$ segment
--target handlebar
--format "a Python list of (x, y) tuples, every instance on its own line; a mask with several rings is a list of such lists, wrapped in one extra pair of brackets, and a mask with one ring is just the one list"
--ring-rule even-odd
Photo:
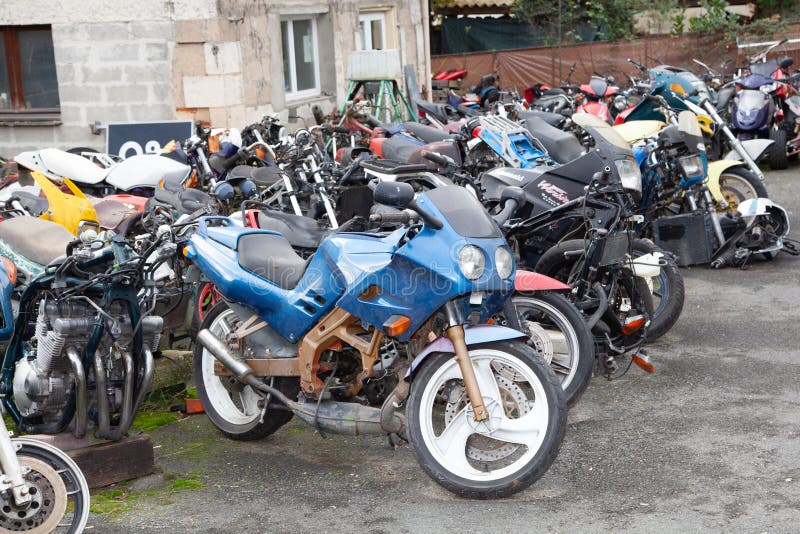
[(420, 153), (421, 157), (430, 161), (440, 166), (446, 167), (455, 166), (455, 162), (450, 158), (444, 155), (426, 150), (422, 150)]
[(384, 213), (379, 213), (371, 214), (369, 219), (373, 222), (377, 222), (383, 224), (399, 224), (404, 225), (409, 223), (413, 220), (417, 218), (417, 214), (406, 210), (398, 212)]

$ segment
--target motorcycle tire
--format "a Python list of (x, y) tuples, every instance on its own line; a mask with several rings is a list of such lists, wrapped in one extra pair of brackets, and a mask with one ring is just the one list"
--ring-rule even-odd
[[(565, 433), (567, 409), (563, 391), (556, 376), (528, 345), (517, 341), (503, 341), (471, 346), (469, 352), (490, 415), (488, 428), (474, 425), (487, 425), (475, 421), (462, 384), (459, 366), (452, 353), (439, 353), (429, 356), (414, 376), (406, 406), (408, 434), (418, 461), (425, 472), (437, 483), (459, 496), (476, 499), (503, 498), (525, 489), (545, 474), (557, 456)], [(519, 386), (524, 381), (525, 389)]]
[[(194, 376), (199, 398), (206, 413), (216, 427), (229, 438), (241, 441), (257, 440), (269, 436), (290, 420), (293, 414), (280, 403), (273, 400), (264, 412), (258, 405), (263, 401), (262, 397), (249, 386), (245, 386), (232, 377), (219, 377), (214, 374), (214, 358), (199, 342), (194, 348)], [(222, 325), (236, 323), (237, 317), (224, 301), (214, 306), (205, 317), (201, 325), (201, 329), (208, 329), (218, 337), (222, 329)], [(299, 381), (297, 377), (272, 377), (270, 384), (291, 398), (296, 398), (299, 392)], [(234, 396), (238, 397), (239, 406), (234, 400)]]
[(755, 174), (743, 165), (729, 168), (723, 171), (720, 176), (719, 181), (720, 190), (723, 196), (729, 204), (728, 213), (732, 214), (736, 214), (736, 208), (740, 202), (752, 198), (768, 198), (768, 194), (764, 182)]
[[(647, 332), (646, 340), (651, 341), (664, 335), (677, 321), (682, 311), (685, 298), (685, 290), (682, 277), (674, 260), (669, 259), (667, 266), (661, 268), (658, 285), (661, 294), (657, 295), (659, 299), (658, 303), (654, 302), (654, 314)], [(566, 252), (584, 251), (584, 240), (568, 240), (550, 248), (541, 256), (534, 269), (535, 271), (557, 279), (566, 282), (576, 262), (581, 260), (581, 256), (565, 257)], [(662, 250), (648, 241), (636, 238), (633, 243), (633, 254), (642, 255)]]
[[(66, 532), (70, 534), (81, 534), (86, 527), (90, 513), (90, 490), (85, 477), (77, 464), (66, 453), (51, 445), (26, 437), (18, 437), (11, 440), (15, 447), (20, 447), (16, 453), (21, 467), (32, 468), (24, 476), (38, 486), (49, 479), (56, 484), (48, 484), (52, 490), (64, 488), (65, 492), (59, 496), (57, 491), (52, 492), (53, 502), (66, 498), (66, 507), (60, 515), (56, 513), (57, 502), (50, 504), (50, 517), (37, 517), (35, 512), (27, 517), (40, 525), (32, 529), (24, 529), (15, 524), (10, 530), (25, 530), (50, 531), (46, 524), (55, 523), (59, 528), (58, 532)], [(8, 532), (4, 525), (0, 525), (0, 531)], [(60, 477), (60, 483), (53, 480), (53, 476)], [(30, 514), (31, 509), (25, 510)]]
[[(587, 326), (583, 315), (578, 308), (563, 296), (553, 292), (515, 293), (511, 296), (511, 301), (518, 314), (524, 332), (530, 336), (528, 344), (534, 348), (544, 358), (556, 375), (561, 383), (568, 406), (574, 406), (589, 385), (595, 361), (593, 337)], [(539, 339), (539, 336), (547, 336), (547, 339)], [(525, 323), (532, 321), (533, 325)]]
[(787, 139), (787, 132), (782, 128), (770, 128), (769, 138), (774, 141), (773, 145), (769, 147), (769, 153), (768, 160), (771, 169), (776, 170), (782, 170), (788, 168)]
[(652, 253), (663, 253), (662, 260), (667, 260), (667, 265), (661, 267), (659, 276), (654, 278), (648, 284), (653, 300), (653, 316), (646, 335), (647, 341), (654, 341), (668, 332), (675, 324), (681, 315), (685, 300), (685, 290), (684, 281), (676, 262), (659, 247), (647, 240), (636, 239), (633, 244), (633, 254), (634, 258)]

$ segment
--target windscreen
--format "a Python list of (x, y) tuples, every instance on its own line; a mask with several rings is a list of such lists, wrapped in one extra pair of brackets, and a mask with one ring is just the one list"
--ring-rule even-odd
[(757, 63), (751, 64), (749, 68), (752, 74), (756, 74), (767, 77), (772, 77), (773, 73), (778, 69), (778, 65), (776, 60), (771, 60), (761, 63)]
[(438, 209), (455, 232), (464, 237), (475, 238), (493, 238), (500, 237), (499, 229), (479, 201), (467, 189), (457, 186), (446, 186), (431, 190), (425, 193), (428, 198)]

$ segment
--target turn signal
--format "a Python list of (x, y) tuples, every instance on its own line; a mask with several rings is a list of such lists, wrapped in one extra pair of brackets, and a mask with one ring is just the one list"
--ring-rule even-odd
[(644, 371), (649, 374), (653, 374), (656, 370), (655, 367), (647, 355), (643, 355), (633, 354), (632, 357), (633, 362)]
[(671, 83), (670, 86), (670, 91), (683, 95), (687, 94), (686, 93), (686, 92), (682, 85), (681, 85), (677, 83)]
[(393, 315), (384, 323), (384, 327), (387, 333), (390, 337), (395, 337), (405, 332), (409, 327), (411, 323), (410, 319), (408, 317), (399, 315)]
[(627, 336), (628, 336), (636, 332), (646, 325), (646, 321), (645, 317), (641, 315), (636, 315), (638, 316), (627, 317), (621, 329), (622, 333)]
[(16, 285), (17, 277), (17, 269), (14, 263), (6, 257), (2, 257), (1, 260), (6, 273), (12, 286)]

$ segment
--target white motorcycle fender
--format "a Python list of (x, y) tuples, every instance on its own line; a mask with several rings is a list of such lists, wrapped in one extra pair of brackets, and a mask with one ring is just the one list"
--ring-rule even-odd
[[(769, 148), (774, 142), (773, 140), (765, 139), (751, 139), (749, 140), (741, 141), (744, 148), (752, 160), (758, 162), (764, 155)], [(742, 156), (738, 154), (734, 149), (725, 154), (723, 159), (743, 161)]]
[(659, 276), (661, 271), (661, 259), (664, 255), (660, 252), (654, 252), (635, 258), (632, 262), (632, 270), (635, 276), (643, 278), (648, 281), (651, 279)]

